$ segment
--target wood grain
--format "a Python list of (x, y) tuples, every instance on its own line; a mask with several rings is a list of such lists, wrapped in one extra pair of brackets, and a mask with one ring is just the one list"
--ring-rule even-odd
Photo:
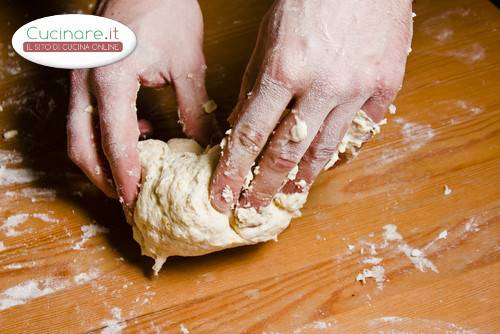
[[(17, 27), (34, 18), (57, 13), (91, 10), (87, 1), (5, 2), (0, 3), (0, 106), (0, 132), (16, 128), (20, 134), (12, 140), (0, 142), (0, 165), (4, 165), (9, 178), (16, 176), (17, 183), (0, 182), (0, 277), (0, 327), (2, 333), (57, 333), (100, 332), (108, 326), (128, 332), (161, 333), (288, 333), (491, 333), (500, 332), (500, 104), (500, 12), (487, 0), (420, 0), (415, 2), (415, 35), (404, 87), (396, 102), (399, 112), (390, 118), (381, 135), (365, 146), (358, 158), (321, 175), (300, 218), (274, 242), (220, 252), (203, 257), (170, 259), (158, 278), (150, 277), (152, 261), (141, 256), (117, 204), (107, 199), (91, 186), (66, 157), (64, 125), (67, 100), (67, 72), (32, 65), (13, 54), (7, 43)], [(230, 111), (237, 96), (239, 82), (254, 43), (258, 25), (270, 2), (255, 1), (201, 1), (206, 23), (205, 44), (210, 95), (220, 104), (220, 120)], [(138, 112), (155, 117), (166, 125), (159, 134), (163, 138), (180, 134), (175, 125), (175, 103), (169, 90), (142, 90)], [(368, 278), (365, 285), (355, 280), (359, 272), (373, 267), (377, 257), (385, 271), (383, 283)], [(422, 272), (402, 250), (418, 248), (435, 267)], [(384, 240), (384, 225), (395, 224), (403, 240)], [(90, 225), (108, 229), (86, 239), (81, 227)], [(16, 287), (31, 287), (32, 298), (16, 294)], [(453, 191), (444, 196), (445, 184)], [(437, 238), (445, 230), (447, 238)]]

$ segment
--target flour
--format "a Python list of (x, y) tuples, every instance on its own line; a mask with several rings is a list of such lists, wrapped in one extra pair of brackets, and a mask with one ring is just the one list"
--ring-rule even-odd
[(7, 249), (2, 241), (0, 241), (0, 252), (6, 250)]
[(383, 235), (385, 244), (387, 244), (387, 241), (403, 240), (403, 239), (402, 235), (397, 232), (397, 226), (393, 224), (388, 224), (383, 227), (384, 231)]
[(112, 307), (111, 312), (113, 318), (108, 320), (104, 320), (102, 321), (102, 325), (107, 326), (100, 332), (103, 334), (118, 334), (122, 332), (122, 330), (126, 328), (126, 324), (122, 319), (121, 313), (121, 309), (117, 307)]
[(389, 241), (398, 241), (398, 250), (404, 253), (407, 257), (413, 264), (416, 268), (423, 272), (427, 271), (428, 268), (437, 273), (439, 272), (436, 266), (428, 259), (424, 255), (421, 251), (417, 249), (412, 247), (404, 241), (402, 235), (397, 232), (397, 228), (394, 224), (389, 224), (384, 226), (384, 244), (387, 245)]
[(22, 214), (17, 214), (9, 216), (0, 227), (1, 230), (3, 230), (5, 235), (9, 237), (17, 236), (21, 234), (21, 232), (16, 229), (16, 227), (26, 222), (30, 216), (29, 214), (24, 213)]
[(182, 334), (189, 334), (190, 332), (186, 326), (182, 323), (179, 326), (179, 330), (180, 330)]
[(105, 228), (105, 227), (94, 224), (88, 224), (90, 225), (85, 225), (81, 226), (81, 230), (83, 233), (81, 240), (75, 244), (71, 246), (71, 249), (76, 250), (83, 250), (82, 246), (91, 238), (95, 236), (99, 233), (108, 233), (109, 229)]
[(8, 168), (4, 166), (0, 166), (0, 186), (7, 186), (27, 183), (32, 182), (38, 179), (44, 173), (34, 171), (30, 169), (16, 168)]
[(311, 332), (315, 333), (318, 331), (323, 331), (326, 333), (330, 333), (327, 330), (334, 328), (336, 326), (336, 322), (334, 321), (328, 321), (316, 320), (316, 321), (306, 324), (298, 328), (294, 329), (293, 334), (311, 333)]
[(19, 305), (25, 304), (33, 299), (42, 297), (64, 289), (68, 286), (66, 280), (61, 280), (50, 278), (37, 280), (29, 280), (7, 289), (0, 294), (0, 311)]
[(371, 264), (376, 265), (382, 262), (382, 258), (374, 257), (369, 257), (362, 260), (362, 263), (367, 264)]
[(478, 232), (479, 230), (479, 228), (476, 222), (476, 218), (475, 217), (471, 217), (465, 225), (464, 228), (466, 232)]
[(56, 199), (56, 190), (52, 189), (44, 188), (22, 188), (24, 189), (13, 191), (6, 191), (3, 196), (14, 200), (21, 199), (28, 199), (32, 202), (47, 201), (52, 201)]
[(428, 124), (423, 124), (408, 122), (403, 124), (402, 132), (403, 136), (403, 142), (411, 148), (411, 150), (417, 150), (424, 146), (428, 142), (435, 136), (435, 132), (433, 128)]
[(373, 278), (377, 284), (378, 288), (381, 290), (383, 289), (385, 278), (385, 269), (381, 266), (378, 265), (376, 266), (371, 267), (371, 269), (363, 269), (363, 271), (357, 275), (356, 280), (366, 284), (366, 278)]
[(3, 266), (3, 269), (8, 270), (15, 270), (27, 268), (32, 268), (36, 267), (37, 263), (38, 262), (32, 261), (24, 263), (13, 263)]
[[(385, 316), (377, 318), (368, 321), (367, 325), (371, 328), (370, 333), (397, 333), (401, 334), (405, 333), (417, 333), (414, 329), (418, 328), (419, 329), (418, 333), (451, 334), (478, 334), (479, 331), (472, 329), (468, 329), (449, 322), (433, 319), (424, 319), (394, 316)], [(388, 328), (383, 324), (391, 324), (390, 331), (382, 331)], [(380, 329), (380, 331), (375, 331), (376, 329)]]
[[(20, 213), (22, 214), (17, 214), (9, 216), (0, 227), (0, 230), (3, 230), (6, 236), (11, 237), (20, 235), (22, 232), (16, 229), (19, 225), (23, 224), (29, 220), (27, 219), (33, 218), (41, 220), (45, 222), (54, 223), (60, 222), (59, 220), (51, 217), (45, 213)], [(24, 231), (27, 232), (31, 231), (31, 228)]]
[(5, 150), (0, 149), (0, 164), (18, 164), (22, 162), (23, 160), (22, 155), (15, 151)]
[(91, 271), (78, 274), (73, 277), (74, 282), (78, 285), (81, 285), (86, 283), (94, 279), (98, 278), (99, 274), (99, 271), (97, 270), (91, 270)]

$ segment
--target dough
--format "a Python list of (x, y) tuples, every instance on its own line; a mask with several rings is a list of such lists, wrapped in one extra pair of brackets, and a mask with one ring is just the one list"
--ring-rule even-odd
[[(142, 169), (142, 184), (134, 212), (133, 237), (141, 245), (142, 253), (155, 259), (154, 272), (158, 273), (168, 256), (197, 256), (228, 248), (274, 240), (289, 224), (291, 219), (300, 215), (300, 210), (307, 199), (307, 192), (287, 195), (281, 193), (277, 194), (270, 205), (262, 209), (260, 213), (253, 208), (239, 208), (228, 214), (220, 213), (211, 206), (209, 198), (209, 184), (220, 155), (220, 147), (217, 146), (204, 150), (193, 140), (185, 139), (172, 139), (167, 143), (156, 140), (147, 140), (139, 143), (140, 158)], [(357, 115), (353, 124), (361, 119), (365, 126), (359, 129), (365, 133), (351, 133), (351, 139), (344, 143), (347, 148), (358, 144), (359, 140), (366, 140), (376, 125), (361, 110)], [(360, 135), (361, 139), (352, 137)]]

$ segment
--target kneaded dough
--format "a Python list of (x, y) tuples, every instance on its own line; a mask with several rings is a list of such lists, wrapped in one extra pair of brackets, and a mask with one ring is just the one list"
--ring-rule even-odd
[[(300, 215), (300, 211), (307, 198), (307, 191), (288, 195), (281, 193), (277, 194), (270, 205), (258, 212), (253, 208), (238, 208), (227, 214), (220, 213), (211, 206), (209, 198), (209, 189), (211, 178), (220, 156), (220, 147), (217, 146), (204, 150), (193, 140), (185, 139), (172, 139), (167, 143), (156, 140), (147, 140), (139, 143), (140, 158), (142, 169), (142, 182), (133, 217), (133, 237), (141, 246), (142, 254), (155, 258), (154, 272), (158, 273), (168, 256), (197, 256), (228, 248), (274, 240), (289, 224), (291, 219)], [(376, 133), (373, 129), (379, 126), (361, 111), (356, 116), (352, 126), (363, 122), (362, 131), (348, 132), (347, 137), (351, 138), (341, 144), (350, 149), (353, 145), (359, 148), (359, 140), (366, 141), (368, 135)]]

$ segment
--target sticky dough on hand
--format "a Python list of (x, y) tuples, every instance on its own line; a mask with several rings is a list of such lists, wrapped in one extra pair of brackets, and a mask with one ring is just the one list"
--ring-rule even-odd
[[(288, 226), (292, 218), (300, 216), (300, 210), (305, 203), (307, 196), (307, 192), (286, 195), (280, 192), (276, 195), (270, 205), (258, 212), (253, 208), (238, 208), (227, 214), (220, 213), (211, 206), (209, 195), (210, 182), (220, 155), (220, 147), (217, 146), (204, 150), (193, 140), (185, 139), (172, 139), (167, 143), (156, 140), (141, 141), (138, 145), (142, 170), (142, 184), (134, 212), (133, 237), (141, 245), (142, 253), (155, 259), (154, 272), (158, 273), (168, 256), (197, 256), (229, 248), (273, 240)], [(353, 126), (361, 119), (363, 124), (362, 134), (355, 131), (354, 136), (359, 135), (363, 141), (367, 139), (367, 135), (375, 133), (379, 126), (368, 118), (361, 110), (356, 116)], [(358, 147), (360, 138), (354, 138), (343, 143), (348, 152), (351, 145)]]

